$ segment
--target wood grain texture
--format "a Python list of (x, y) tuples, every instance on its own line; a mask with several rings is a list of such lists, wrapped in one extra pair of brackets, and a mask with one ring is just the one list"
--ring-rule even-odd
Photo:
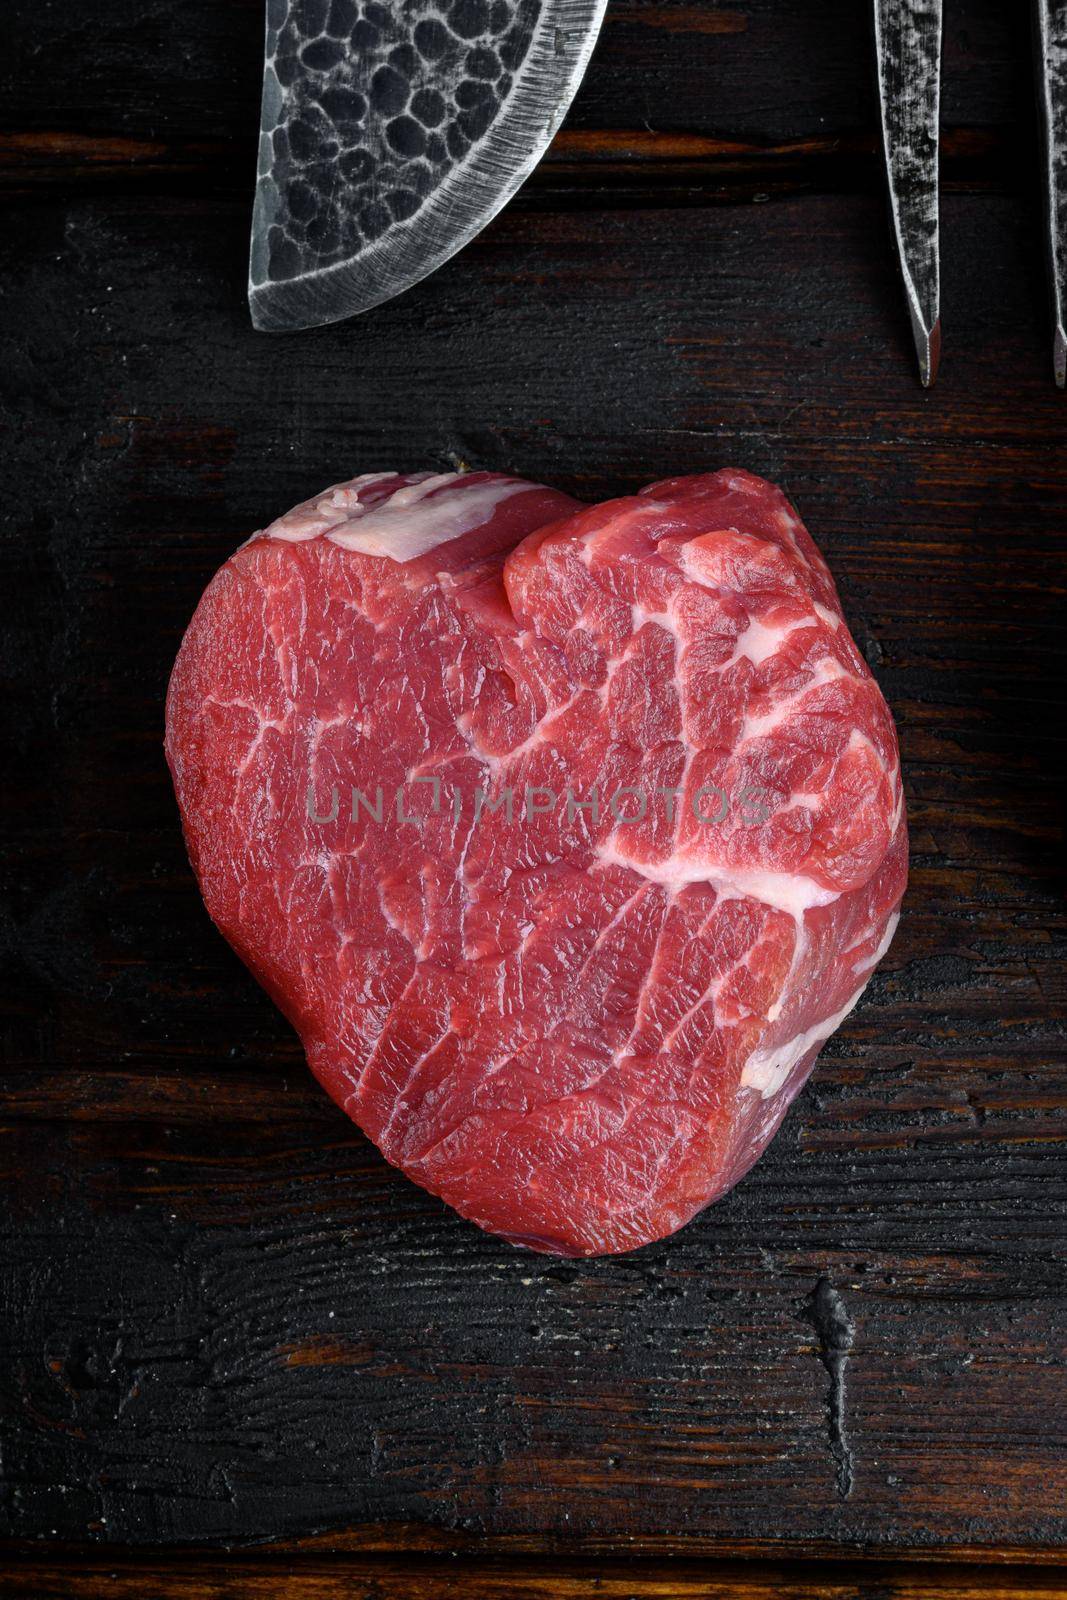
[[(418, 1593), (388, 1552), (701, 1550), (1053, 1555), (1067, 1543), (1067, 1103), (1062, 832), (1067, 414), (1047, 378), (1040, 235), (1025, 185), (959, 187), (943, 205), (945, 361), (935, 392), (915, 387), (880, 195), (866, 167), (817, 176), (839, 135), (864, 163), (857, 7), (753, 4), (620, 7), (576, 113), (568, 162), (586, 172), (619, 153), (599, 132), (633, 126), (637, 78), (657, 95), (655, 148), (628, 147), (629, 193), (564, 172), (426, 283), (359, 322), (290, 338), (255, 336), (243, 302), (248, 196), (198, 154), (132, 188), (78, 171), (13, 195), (0, 236), (5, 494), (0, 502), (5, 684), (0, 711), (6, 750), (0, 1280), (0, 1531), (14, 1539), (149, 1545), (319, 1539), (283, 1593), (329, 1592), (328, 1550), (383, 1551), (374, 1569), (350, 1568), (354, 1593)], [(740, 1188), (675, 1239), (615, 1261), (574, 1264), (524, 1256), (469, 1227), (392, 1171), (310, 1080), (290, 1031), (208, 923), (186, 862), (161, 751), (163, 689), (179, 638), (207, 578), (248, 532), (318, 487), (360, 470), (456, 463), (515, 469), (596, 499), (663, 475), (739, 463), (785, 484), (832, 563), (853, 629), (900, 722), (915, 860), (906, 916), (892, 953), (762, 1162)], [(6, 149), (33, 153), (59, 127), (84, 166), (121, 162), (123, 147), (226, 150), (250, 139), (247, 48), (259, 4), (165, 6), (116, 4), (107, 14), (8, 5), (19, 48)], [(998, 131), (1022, 104), (1003, 8), (968, 0), (947, 44), (963, 121)], [(667, 164), (743, 162), (774, 146), (796, 173), (780, 190), (724, 183), (720, 206), (690, 205), (684, 172), (657, 189)], [(275, 1569), (124, 1567), (131, 1593), (274, 1592)], [(2, 1580), (36, 1594), (125, 1592), (89, 1561), (35, 1565), (23, 1546)], [(814, 1314), (825, 1279), (852, 1321), (841, 1435), (832, 1438), (825, 1323)], [(928, 1594), (907, 1573), (793, 1576), (779, 1594)], [(611, 1568), (609, 1594), (764, 1591), (633, 1586), (662, 1580)], [(973, 1593), (1057, 1592), (1048, 1573), (999, 1592), (969, 1569)], [(840, 1451), (851, 1457), (852, 1493), (838, 1493)], [(562, 1592), (524, 1565), (529, 1593)], [(33, 53), (40, 16), (58, 50)]]
[[(610, 138), (619, 150), (647, 140), (695, 137), (728, 147), (710, 175), (690, 169), (685, 177), (705, 194), (738, 185), (729, 145), (747, 146), (749, 168), (766, 151), (766, 180), (822, 186), (858, 182), (857, 151), (865, 183), (877, 185), (877, 119), (868, 6), (843, 0), (612, 0), (589, 71), (553, 154), (524, 192), (523, 204), (558, 195), (576, 182), (588, 194), (593, 175), (561, 173), (587, 137)], [(167, 185), (201, 192), (249, 194), (254, 179), (262, 64), (263, 0), (171, 5), (164, 0), (114, 0), (105, 12), (71, 6), (41, 6), (37, 0), (7, 0), (0, 23), (0, 187), (31, 193), (43, 185)], [(1027, 8), (997, 5), (993, 0), (959, 0), (946, 22), (943, 110), (948, 181), (1003, 181), (1011, 165), (1038, 161), (1033, 124)], [(809, 141), (828, 146), (831, 154), (801, 175), (789, 158)], [(685, 190), (669, 169), (661, 181)], [(619, 203), (618, 177), (606, 203)]]
[[(188, 201), (80, 203), (24, 215), (3, 272), (19, 304), (5, 368), (20, 388), (22, 500), (8, 502), (10, 573), (24, 599), (15, 618), (10, 733), (22, 753), (13, 817), (16, 978), (7, 1056), (11, 1438), (3, 1505), (10, 1530), (134, 1539), (255, 1538), (378, 1521), (541, 1535), (651, 1534), (912, 1543), (1055, 1542), (1064, 1536), (1064, 1160), (1062, 907), (1056, 890), (1064, 416), (1042, 375), (1017, 206), (959, 196), (946, 225), (957, 334), (941, 391), (925, 397), (911, 385), (877, 210), (852, 199), (810, 198), (756, 210), (503, 217), (471, 252), (379, 315), (320, 338), (256, 339), (237, 297), (245, 208)], [(317, 485), (362, 467), (460, 458), (522, 469), (599, 497), (656, 475), (737, 460), (786, 482), (829, 554), (854, 627), (901, 720), (916, 856), (909, 914), (892, 957), (765, 1160), (739, 1190), (676, 1239), (627, 1259), (577, 1266), (524, 1257), (474, 1231), (394, 1174), (306, 1078), (287, 1028), (207, 924), (183, 855), (159, 747), (162, 690), (178, 638), (206, 577), (246, 531)], [(832, 1280), (857, 1328), (845, 1392), (855, 1488), (841, 1501), (828, 1437), (827, 1380), (806, 1305), (820, 1277)]]
[[(587, 128), (618, 126), (621, 110), (635, 126), (777, 140), (809, 135), (820, 127), (853, 128), (872, 122), (869, 12), (847, 0), (693, 0), (614, 0), (608, 11), (592, 64), (569, 121)], [(200, 0), (178, 9), (162, 0), (114, 0), (106, 9), (35, 5), (35, 0), (8, 0), (4, 8), (0, 75), (4, 126), (20, 132), (49, 128), (162, 139), (244, 138), (253, 166), (262, 70), (263, 18), (262, 0), (231, 0), (224, 6)], [(992, 0), (959, 0), (946, 20), (944, 117), (949, 124), (1005, 125), (1017, 119), (1030, 77), (1028, 17), (1024, 8), (999, 6)]]
[(958, 1566), (909, 1566), (880, 1563), (815, 1566), (727, 1563), (620, 1564), (501, 1561), (475, 1565), (463, 1560), (289, 1560), (256, 1558), (204, 1559), (171, 1555), (166, 1560), (102, 1562), (98, 1557), (65, 1564), (30, 1558), (0, 1572), (0, 1596), (31, 1600), (142, 1600), (147, 1592), (156, 1600), (267, 1600), (280, 1595), (289, 1600), (421, 1600), (623, 1600), (1058, 1600), (1067, 1594), (1067, 1572), (1010, 1567), (981, 1571)]

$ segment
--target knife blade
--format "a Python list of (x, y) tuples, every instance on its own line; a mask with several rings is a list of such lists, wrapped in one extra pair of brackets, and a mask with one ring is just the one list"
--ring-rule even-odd
[(1045, 189), (1049, 263), (1053, 306), (1053, 370), (1056, 384), (1062, 389), (1067, 383), (1067, 203), (1067, 3), (1063, 0), (1037, 0), (1036, 16), (1037, 25), (1039, 94), (1045, 147)]
[(315, 326), (363, 312), (412, 286), (457, 252), (501, 209), (539, 160), (562, 122), (591, 54), (608, 0), (309, 0), (267, 0), (259, 161), (250, 250), (249, 299), (254, 326), (276, 331)]
[(938, 153), (942, 14), (941, 0), (874, 0), (875, 41), (883, 144), (893, 228), (923, 387), (933, 385), (939, 364), (941, 339), (940, 320)]

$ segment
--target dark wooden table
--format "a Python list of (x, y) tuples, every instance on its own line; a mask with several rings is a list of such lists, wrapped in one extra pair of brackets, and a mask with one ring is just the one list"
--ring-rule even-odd
[[(342, 327), (278, 339), (254, 335), (243, 296), (257, 110), (262, 0), (120, 0), (84, 6), (5, 0), (0, 158), (3, 325), (6, 813), (3, 1111), (1, 1595), (488, 1596), (1025, 1596), (1067, 1591), (1067, 1141), (1062, 872), (1067, 401), (1051, 387), (1026, 5), (957, 0), (947, 7), (943, 216), (945, 359), (936, 391), (918, 389), (883, 213), (865, 0), (616, 0), (566, 130), (524, 192), (473, 246), (405, 297)], [(461, 458), (604, 498), (659, 476), (739, 463), (784, 483), (832, 562), (853, 627), (901, 726), (915, 858), (907, 914), (891, 955), (762, 1162), (736, 1191), (674, 1239), (624, 1258), (577, 1264), (524, 1255), (473, 1229), (391, 1170), (309, 1078), (290, 1030), (208, 923), (187, 864), (161, 749), (162, 694), (178, 641), (207, 577), (250, 530), (322, 485), (368, 468), (441, 466)], [(846, 1355), (817, 1313), (832, 1288), (854, 1333)], [(832, 1405), (836, 1356), (844, 1357), (844, 1407)]]

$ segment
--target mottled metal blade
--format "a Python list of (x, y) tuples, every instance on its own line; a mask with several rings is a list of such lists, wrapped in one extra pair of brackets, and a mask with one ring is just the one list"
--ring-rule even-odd
[(875, 33), (882, 132), (893, 224), (922, 382), (927, 387), (935, 381), (940, 355), (938, 160), (942, 0), (874, 0)]
[(1039, 95), (1045, 139), (1046, 174), (1045, 179), (1050, 271), (1053, 305), (1053, 366), (1055, 381), (1061, 389), (1067, 385), (1067, 196), (1067, 0), (1037, 0), (1037, 20)]
[(249, 294), (253, 323), (262, 330), (284, 330), (323, 324), (364, 311), (417, 283), (467, 243), (509, 199), (540, 158), (558, 128), (588, 63), (607, 0), (314, 0), (268, 0), (259, 166), (250, 257)]

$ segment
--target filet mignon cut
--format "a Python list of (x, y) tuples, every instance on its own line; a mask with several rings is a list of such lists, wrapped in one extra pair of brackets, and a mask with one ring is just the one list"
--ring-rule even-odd
[(780, 491), (740, 470), (657, 482), (637, 495), (586, 508), (550, 489), (491, 473), (360, 477), (302, 505), (241, 546), (210, 582), (185, 636), (169, 687), (166, 746), (193, 864), (211, 917), (300, 1033), (313, 1073), (391, 1162), (480, 1226), (538, 1250), (577, 1256), (626, 1251), (671, 1233), (737, 1182), (765, 1148), (826, 1040), (853, 1007), (892, 937), (906, 880), (907, 842), (896, 738), (888, 708), (848, 632), (829, 569)]

